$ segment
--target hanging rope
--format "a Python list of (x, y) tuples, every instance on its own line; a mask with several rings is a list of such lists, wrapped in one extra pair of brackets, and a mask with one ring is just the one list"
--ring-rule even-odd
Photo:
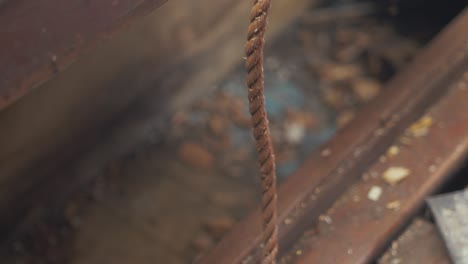
[(277, 221), (277, 203), (276, 182), (275, 159), (270, 134), (269, 124), (265, 107), (263, 61), (264, 37), (271, 0), (255, 0), (254, 5), (251, 11), (247, 42), (245, 49), (246, 55), (246, 61), (245, 65), (248, 73), (246, 80), (248, 88), (249, 109), (253, 128), (253, 135), (256, 141), (256, 146), (260, 167), (262, 187), (262, 202), (263, 240), (263, 264), (272, 264), (276, 263), (276, 257), (278, 249), (278, 243), (277, 238), (278, 234)]

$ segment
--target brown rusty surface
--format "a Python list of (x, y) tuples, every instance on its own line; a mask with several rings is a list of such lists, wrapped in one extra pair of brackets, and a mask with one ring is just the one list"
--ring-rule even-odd
[[(413, 125), (392, 145), (400, 150), (397, 155), (384, 155), (363, 174), (363, 180), (352, 187), (324, 214), (329, 221), (320, 221), (317, 225), (316, 230), (317, 234), (310, 237), (304, 247), (304, 253), (296, 263), (336, 263), (351, 264), (370, 263), (390, 242), (392, 237), (396, 235), (415, 213), (422, 207), (427, 196), (436, 191), (452, 174), (463, 162), (468, 152), (468, 95), (468, 68), (465, 68), (465, 74), (460, 76), (457, 81), (450, 86), (450, 92), (425, 114), (424, 120), (431, 120), (424, 129)], [(409, 173), (402, 181), (392, 184), (382, 176), (388, 175), (389, 169), (402, 168), (406, 169)], [(373, 200), (368, 197), (371, 188), (381, 188), (381, 196)]]
[[(451, 80), (457, 77), (468, 65), (467, 47), (468, 39), (466, 32), (468, 25), (468, 11), (465, 11), (443, 31), (414, 61), (410, 66), (389, 83), (383, 94), (364, 109), (356, 118), (351, 125), (342, 131), (319, 151), (313, 154), (298, 171), (293, 174), (280, 188), (278, 196), (278, 219), (281, 224), (279, 229), (280, 255), (284, 253), (313, 221), (331, 205), (366, 169), (375, 160), (385, 151), (398, 136), (432, 104), (442, 95), (446, 93)], [(252, 215), (236, 226), (212, 252), (201, 259), (200, 263), (254, 263), (258, 256), (258, 251), (256, 247), (261, 239), (260, 216), (259, 211), (255, 211)]]
[(83, 52), (91, 48), (98, 40), (107, 38), (116, 30), (133, 18), (148, 13), (168, 0), (106, 0), (100, 1), (78, 0), (63, 1), (59, 0), (22, 0), (20, 1), (7, 1), (0, 6), (0, 34), (3, 38), (0, 42), (0, 110), (6, 107), (44, 82), (52, 77), (59, 71), (63, 70)]
[(390, 247), (379, 261), (378, 264), (411, 263), (438, 264), (450, 264), (451, 262), (443, 241), (436, 227), (431, 223), (419, 218), (418, 217), (398, 239), (394, 241)]

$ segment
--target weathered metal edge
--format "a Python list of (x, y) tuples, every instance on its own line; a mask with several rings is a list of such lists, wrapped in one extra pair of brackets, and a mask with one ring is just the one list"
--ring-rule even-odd
[[(311, 226), (318, 228), (316, 234), (308, 238), (312, 243), (302, 242), (302, 253), (297, 263), (329, 263), (333, 262), (347, 264), (362, 264), (372, 262), (386, 248), (390, 246), (392, 240), (405, 226), (416, 213), (424, 206), (424, 198), (440, 189), (443, 184), (453, 176), (453, 172), (461, 166), (468, 153), (468, 114), (466, 102), (468, 98), (468, 81), (462, 76), (468, 74), (468, 64), (459, 76), (450, 83), (449, 93), (425, 112), (423, 117), (413, 125), (392, 145), (400, 150), (396, 155), (385, 155), (368, 168), (362, 179), (337, 200), (331, 208), (325, 213), (329, 223), (320, 222), (320, 224)], [(388, 173), (390, 169), (404, 169), (409, 173), (401, 182), (390, 182), (382, 177)], [(372, 200), (367, 196), (372, 188), (378, 188), (381, 194)], [(423, 127), (424, 133), (417, 135), (417, 131)], [(424, 121), (428, 125), (422, 125)], [(355, 200), (357, 196), (359, 201)]]
[[(0, 111), (6, 108), (13, 103), (65, 69), (77, 59), (80, 55), (93, 49), (98, 43), (123, 29), (136, 18), (147, 14), (164, 4), (168, 0), (147, 0), (143, 1), (125, 0), (129, 3), (119, 3), (119, 1), (110, 1), (94, 4), (101, 6), (90, 13), (84, 12), (73, 12), (73, 7), (85, 5), (87, 1), (68, 1), (65, 5), (60, 1), (41, 3), (37, 2), (33, 4), (45, 7), (42, 13), (37, 8), (33, 8), (23, 1), (17, 1), (7, 2), (0, 6), (0, 12), (4, 21), (0, 26), (0, 31), (5, 39), (0, 42), (3, 52), (0, 68), (10, 71), (10, 75), (0, 77)], [(47, 33), (47, 26), (63, 29), (47, 38), (42, 35)], [(49, 17), (57, 17), (59, 13), (64, 19), (61, 23), (52, 23)], [(89, 24), (83, 22), (92, 18), (98, 22)], [(17, 42), (22, 38), (27, 38), (27, 43)], [(33, 18), (29, 24), (26, 18)], [(45, 21), (40, 23), (34, 22), (36, 20)], [(36, 48), (28, 49), (31, 45)], [(46, 20), (53, 24), (48, 25)], [(38, 19), (45, 15), (42, 19)]]
[[(338, 134), (321, 149), (312, 154), (302, 167), (291, 176), (280, 188), (278, 198), (280, 223), (293, 214), (297, 220), (289, 225), (280, 224), (281, 253), (288, 248), (303, 231), (305, 227), (313, 221), (333, 203), (337, 197), (341, 195), (347, 187), (358, 179), (362, 172), (385, 151), (398, 135), (430, 106), (446, 93), (445, 84), (456, 76), (468, 63), (467, 49), (468, 37), (466, 30), (468, 26), (468, 11), (464, 10), (456, 19), (425, 48), (409, 66), (389, 83), (382, 95), (362, 110), (351, 125)], [(200, 259), (198, 263), (249, 263), (257, 260), (261, 232), (259, 211), (257, 210), (235, 227), (211, 252)], [(306, 209), (300, 206), (313, 195), (317, 199), (312, 203), (307, 203)]]

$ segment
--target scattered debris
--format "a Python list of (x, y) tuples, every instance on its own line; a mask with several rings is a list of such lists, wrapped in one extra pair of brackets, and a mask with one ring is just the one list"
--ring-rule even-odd
[(352, 199), (354, 202), (358, 202), (362, 199), (357, 195), (353, 195)]
[(307, 112), (295, 109), (290, 108), (286, 109), (287, 113), (286, 122), (302, 124), (305, 128), (309, 129), (314, 127), (317, 126), (318, 122), (317, 118), (316, 118), (312, 112)]
[(214, 165), (214, 157), (207, 149), (200, 145), (195, 143), (183, 143), (179, 148), (179, 156), (181, 160), (193, 167), (203, 169), (211, 169)]
[(434, 173), (437, 169), (437, 166), (435, 165), (430, 165), (428, 169), (428, 170), (430, 173)]
[(285, 139), (287, 143), (293, 144), (297, 144), (301, 142), (305, 136), (306, 130), (305, 126), (303, 124), (299, 123), (286, 123), (285, 128)]
[(215, 135), (222, 135), (225, 130), (225, 123), (222, 117), (218, 115), (214, 115), (209, 121), (208, 124), (210, 131)]
[(323, 99), (329, 106), (333, 107), (334, 110), (342, 110), (346, 105), (345, 99), (343, 94), (339, 91), (336, 89), (332, 87), (327, 87), (323, 89), (322, 94)]
[(399, 138), (399, 142), (404, 145), (407, 146), (411, 146), (413, 144), (412, 139), (406, 136), (402, 136)]
[(410, 171), (406, 168), (402, 167), (389, 167), (383, 174), (383, 179), (388, 183), (391, 185), (394, 185), (398, 183), (410, 175)]
[(388, 149), (387, 154), (388, 157), (393, 157), (399, 154), (399, 150), (400, 151), (398, 146), (392, 146)]
[(398, 210), (400, 208), (401, 204), (399, 200), (397, 200), (387, 203), (386, 208), (392, 210)]
[(420, 137), (428, 135), (429, 129), (433, 123), (433, 121), (431, 117), (429, 116), (424, 116), (416, 122), (410, 126), (409, 131), (414, 137)]
[(368, 199), (373, 201), (377, 201), (379, 200), (381, 196), (383, 191), (381, 187), (377, 186), (372, 186), (368, 193)]
[(380, 155), (379, 160), (381, 163), (385, 163), (387, 161), (387, 157), (385, 156), (381, 156)]
[(381, 84), (375, 80), (369, 78), (365, 78), (361, 77), (354, 80), (353, 80), (351, 85), (354, 92), (357, 98), (360, 102), (367, 102), (371, 100), (377, 96), (380, 92), (381, 88)]
[(338, 116), (336, 120), (336, 124), (339, 129), (341, 129), (345, 127), (347, 125), (353, 120), (355, 116), (355, 112), (351, 110), (347, 110), (342, 112), (338, 115)]
[(328, 81), (333, 82), (346, 81), (355, 77), (361, 74), (362, 70), (358, 65), (354, 64), (342, 64), (344, 65), (330, 63), (320, 68), (320, 72), (322, 79)]
[(331, 155), (331, 150), (328, 148), (325, 149), (321, 151), (321, 156), (323, 157), (327, 157)]
[(319, 220), (328, 223), (326, 224), (330, 224), (332, 223), (332, 219), (327, 215), (320, 215), (319, 218)]

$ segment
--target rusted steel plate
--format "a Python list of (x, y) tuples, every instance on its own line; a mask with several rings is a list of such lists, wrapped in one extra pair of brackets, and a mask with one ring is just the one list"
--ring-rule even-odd
[(439, 234), (437, 229), (433, 224), (419, 218), (414, 221), (396, 241), (395, 240), (382, 258), (378, 262), (378, 264), (413, 263), (436, 264), (451, 264), (451, 262), (441, 236)]
[(98, 1), (84, 0), (22, 0), (20, 1), (7, 1), (0, 5), (0, 110), (6, 107), (65, 68), (83, 52), (91, 48), (98, 40), (106, 38), (133, 18), (148, 13), (168, 0), (102, 0)]
[[(424, 117), (412, 126), (392, 145), (399, 150), (397, 154), (390, 154), (383, 156), (363, 174), (363, 179), (351, 188), (325, 213), (327, 221), (319, 221), (316, 230), (317, 234), (310, 238), (310, 243), (305, 243), (304, 253), (296, 263), (327, 263), (360, 264), (368, 263), (374, 260), (382, 250), (390, 244), (391, 240), (423, 205), (426, 198), (440, 187), (464, 161), (468, 152), (468, 89), (468, 80), (461, 75), (457, 82), (451, 85), (450, 93), (426, 113)], [(380, 195), (372, 196), (371, 189), (380, 189)], [(390, 179), (397, 179), (396, 176), (402, 176), (401, 181), (397, 182)], [(468, 77), (468, 68), (466, 68), (465, 77)]]
[[(342, 194), (349, 185), (356, 181), (366, 168), (386, 150), (397, 136), (401, 134), (408, 125), (415, 120), (434, 102), (447, 91), (448, 83), (459, 75), (461, 70), (468, 66), (467, 45), (468, 11), (465, 11), (443, 31), (414, 61), (409, 67), (390, 82), (382, 95), (366, 107), (356, 118), (352, 124), (338, 134), (320, 150), (311, 155), (302, 167), (291, 176), (287, 180), (279, 189), (278, 204), (280, 227), (279, 234), (281, 243), (280, 252), (282, 255), (311, 223), (323, 212), (333, 204), (334, 200)], [(255, 263), (258, 257), (261, 230), (259, 210), (255, 212), (235, 227), (210, 253), (201, 259), (199, 263)]]
[(445, 240), (451, 256), (454, 263), (459, 264), (468, 263), (468, 190), (461, 191), (448, 194), (438, 195), (429, 199), (429, 205), (436, 219), (437, 224)]

